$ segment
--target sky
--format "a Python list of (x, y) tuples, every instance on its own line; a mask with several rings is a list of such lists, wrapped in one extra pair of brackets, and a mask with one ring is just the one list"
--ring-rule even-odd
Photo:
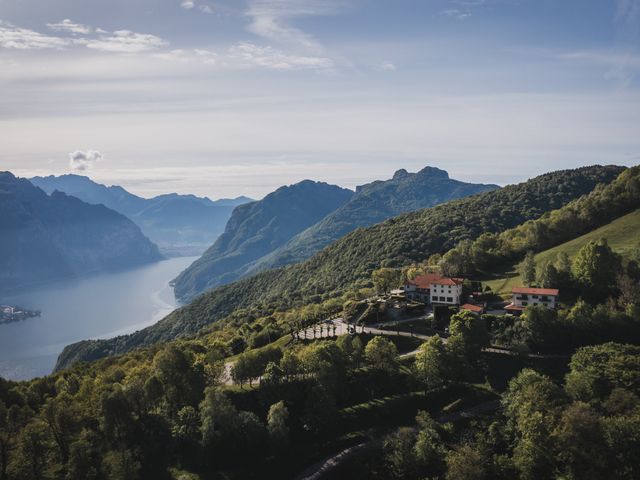
[(309, 178), (352, 188), (372, 180), (389, 178), (399, 168), (415, 171), (429, 165), (446, 169), (452, 177), (467, 181), (506, 184), (523, 180), (547, 171), (596, 163), (634, 165), (640, 162), (640, 0), (108, 0), (0, 0), (0, 168), (22, 176), (76, 173), (147, 196), (170, 192), (202, 194), (215, 198), (243, 195), (259, 198), (280, 186)]

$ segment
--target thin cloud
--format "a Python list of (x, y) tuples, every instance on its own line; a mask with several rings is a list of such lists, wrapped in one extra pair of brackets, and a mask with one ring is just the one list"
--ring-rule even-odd
[(168, 42), (154, 35), (137, 33), (127, 30), (118, 30), (107, 36), (102, 36), (96, 40), (89, 40), (86, 44), (87, 48), (108, 52), (123, 53), (139, 53), (154, 50), (168, 45)]
[(21, 28), (9, 23), (0, 20), (0, 47), (9, 49), (26, 50), (55, 49), (61, 49), (70, 44), (70, 40), (58, 37), (41, 34), (32, 30)]
[(238, 62), (243, 65), (248, 66), (254, 66), (278, 70), (291, 70), (296, 69), (319, 70), (330, 71), (334, 66), (333, 60), (325, 57), (293, 55), (288, 54), (269, 46), (260, 46), (250, 43), (245, 42), (234, 46), (229, 49), (229, 54), (230, 60)]
[(462, 20), (471, 16), (472, 15), (470, 11), (466, 10), (454, 9), (448, 9), (441, 12), (440, 15), (443, 16), (454, 18), (459, 19), (457, 20)]
[(336, 14), (345, 7), (346, 3), (342, 1), (322, 0), (250, 0), (246, 14), (251, 20), (248, 30), (258, 36), (290, 47), (301, 48), (309, 51), (320, 52), (324, 50), (318, 41), (311, 35), (294, 26), (291, 21), (297, 17), (328, 15)]
[(87, 35), (92, 33), (93, 29), (89, 26), (73, 22), (69, 19), (65, 19), (60, 22), (56, 23), (48, 23), (47, 26), (50, 29), (57, 32), (66, 32), (74, 34), (78, 34)]

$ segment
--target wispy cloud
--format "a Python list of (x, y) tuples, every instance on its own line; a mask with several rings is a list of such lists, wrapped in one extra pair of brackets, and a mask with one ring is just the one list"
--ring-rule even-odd
[(251, 20), (249, 31), (268, 40), (295, 48), (301, 48), (318, 53), (324, 50), (320, 43), (310, 34), (293, 25), (293, 20), (298, 17), (329, 15), (335, 14), (343, 9), (347, 3), (343, 1), (333, 0), (250, 0), (246, 13)]
[(86, 43), (86, 47), (97, 50), (109, 52), (126, 53), (138, 53), (153, 50), (168, 45), (168, 42), (154, 35), (137, 33), (127, 30), (119, 30), (110, 35), (103, 35), (94, 40), (90, 40)]
[(458, 19), (461, 20), (469, 17), (473, 14), (468, 10), (454, 9), (448, 9), (441, 12), (440, 15)]
[(56, 23), (48, 23), (47, 27), (54, 31), (59, 32), (66, 32), (74, 34), (81, 34), (86, 35), (92, 33), (93, 29), (89, 26), (73, 22), (69, 19), (65, 19), (60, 22)]
[(319, 70), (331, 70), (334, 65), (332, 60), (326, 57), (293, 55), (288, 54), (269, 46), (260, 46), (250, 43), (241, 43), (234, 46), (229, 49), (229, 55), (231, 60), (238, 61), (247, 66), (255, 66), (280, 70), (304, 69)]
[(10, 49), (27, 50), (52, 49), (60, 49), (70, 44), (70, 40), (42, 34), (35, 31), (18, 27), (8, 22), (4, 22), (0, 20), (0, 47)]

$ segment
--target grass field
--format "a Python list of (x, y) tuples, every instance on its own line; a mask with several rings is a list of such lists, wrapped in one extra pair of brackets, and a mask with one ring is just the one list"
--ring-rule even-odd
[[(545, 251), (538, 253), (535, 257), (537, 266), (542, 267), (545, 263), (554, 261), (560, 252), (566, 252), (570, 258), (573, 258), (582, 246), (592, 240), (597, 240), (601, 238), (606, 238), (609, 244), (614, 251), (626, 258), (640, 245), (640, 210), (636, 210), (605, 225), (593, 231)], [(495, 274), (496, 278), (483, 280), (484, 284), (490, 286), (493, 291), (498, 294), (509, 294), (513, 287), (522, 285), (522, 281), (517, 271), (517, 265), (512, 265)]]

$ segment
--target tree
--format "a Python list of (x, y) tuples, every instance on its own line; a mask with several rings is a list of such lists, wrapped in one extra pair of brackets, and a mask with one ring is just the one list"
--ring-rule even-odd
[(541, 305), (531, 305), (522, 314), (521, 320), (525, 330), (527, 345), (531, 348), (537, 350), (544, 348), (551, 348), (560, 345), (564, 342), (564, 337), (558, 334), (560, 328), (557, 321), (557, 313), (553, 310)]
[(632, 306), (630, 305), (640, 306), (640, 281), (627, 274), (618, 275), (617, 283), (617, 287), (620, 292), (618, 300), (622, 307)]
[(502, 400), (509, 428), (515, 435), (515, 443), (513, 455), (514, 464), (520, 473), (520, 477), (526, 480), (534, 480), (546, 478), (552, 478), (552, 474), (555, 468), (554, 443), (551, 435), (557, 424), (560, 413), (566, 401), (562, 390), (547, 377), (531, 369), (524, 369), (516, 377), (511, 380)]
[(447, 480), (477, 480), (485, 478), (487, 473), (485, 464), (485, 460), (478, 450), (469, 445), (464, 445), (454, 450), (449, 451), (446, 455), (447, 472), (445, 478)]
[(283, 401), (280, 401), (270, 406), (267, 417), (267, 429), (273, 446), (276, 451), (281, 451), (288, 445), (290, 432), (287, 423), (289, 412)]
[(386, 294), (391, 290), (400, 286), (402, 279), (402, 273), (400, 270), (389, 268), (380, 268), (372, 272), (372, 281), (377, 292), (381, 294)]
[(570, 258), (566, 252), (560, 252), (557, 256), (555, 261), (554, 266), (556, 270), (558, 278), (557, 277), (558, 283), (556, 288), (565, 288), (570, 286), (572, 281), (572, 275), (571, 270), (572, 266)]
[(15, 447), (16, 439), (20, 431), (27, 422), (28, 415), (25, 410), (17, 405), (13, 405), (8, 409), (1, 399), (0, 402), (0, 480), (8, 480), (7, 471), (11, 453)]
[(563, 412), (562, 417), (554, 435), (558, 442), (559, 459), (569, 478), (577, 480), (604, 480), (610, 477), (610, 471), (607, 467), (608, 459), (613, 456), (606, 449), (606, 443), (603, 428), (598, 414), (588, 405), (580, 401), (571, 405)]
[(613, 252), (605, 239), (596, 241), (591, 241), (584, 245), (578, 252), (573, 262), (572, 269), (573, 276), (586, 294), (598, 300), (604, 298), (611, 292), (621, 268), (621, 261), (619, 255)]
[(439, 474), (442, 469), (442, 459), (444, 452), (444, 446), (438, 430), (438, 424), (426, 411), (419, 411), (416, 417), (416, 422), (418, 426), (414, 450), (416, 460), (422, 472), (428, 471), (430, 477)]
[(396, 372), (398, 367), (398, 362), (397, 358), (398, 352), (394, 343), (383, 337), (375, 337), (367, 343), (364, 352), (365, 359), (374, 369), (389, 372)]
[(69, 454), (69, 446), (72, 436), (75, 432), (78, 426), (79, 412), (76, 404), (71, 396), (65, 392), (55, 397), (49, 399), (44, 405), (42, 416), (58, 448), (62, 463), (67, 463)]
[(16, 458), (14, 464), (17, 468), (17, 477), (24, 478), (30, 480), (41, 480), (47, 465), (48, 445), (49, 437), (46, 425), (40, 422), (34, 422), (29, 424), (21, 431), (17, 447)]
[(399, 479), (412, 479), (417, 477), (417, 465), (415, 452), (414, 448), (416, 439), (416, 434), (412, 428), (402, 427), (386, 437), (383, 442), (383, 448), (385, 464), (387, 470), (390, 478)]
[(524, 285), (530, 286), (534, 284), (536, 280), (536, 267), (535, 256), (532, 251), (528, 251), (525, 257), (520, 266), (520, 272)]
[(174, 414), (181, 408), (186, 405), (196, 406), (200, 400), (204, 386), (204, 372), (194, 368), (194, 360), (191, 354), (178, 346), (171, 344), (157, 353), (153, 362), (157, 377), (163, 385), (164, 394), (166, 398), (170, 413)]
[(589, 403), (596, 401), (604, 401), (615, 388), (624, 388), (635, 394), (640, 396), (640, 347), (631, 345), (618, 344), (610, 342), (605, 344), (580, 348), (572, 357), (569, 365), (570, 370), (566, 377), (566, 391), (574, 399)]
[(559, 288), (559, 275), (557, 270), (555, 266), (551, 263), (546, 263), (543, 267), (539, 275), (538, 280), (538, 285), (543, 288)]
[(477, 317), (468, 311), (460, 311), (451, 317), (449, 329), (450, 331), (450, 337), (449, 341), (459, 345), (466, 360), (473, 363), (478, 359), (483, 347), (489, 344), (489, 336), (485, 320), (481, 317)]
[(445, 346), (440, 337), (436, 335), (431, 337), (425, 342), (421, 346), (415, 357), (415, 366), (417, 377), (424, 386), (426, 390), (437, 388), (445, 383), (447, 379), (448, 369), (448, 358)]
[(205, 397), (200, 406), (200, 417), (201, 423), (202, 441), (205, 447), (211, 447), (214, 449), (218, 446), (223, 438), (234, 431), (237, 421), (238, 413), (235, 407), (224, 392), (214, 387), (208, 387), (205, 391)]

